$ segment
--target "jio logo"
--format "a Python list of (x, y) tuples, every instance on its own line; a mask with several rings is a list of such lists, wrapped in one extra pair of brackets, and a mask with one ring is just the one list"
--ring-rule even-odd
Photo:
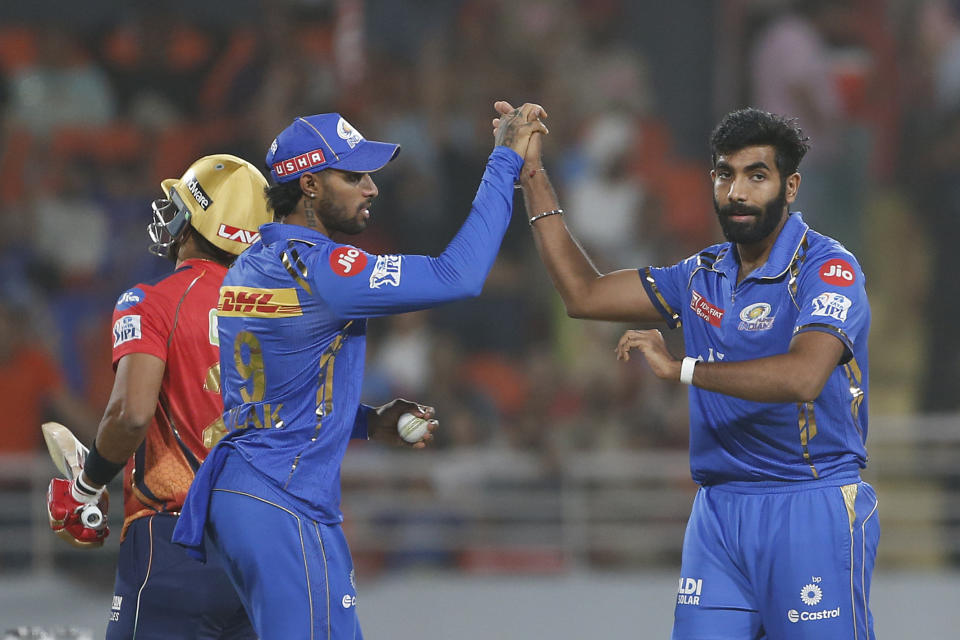
[(330, 265), (333, 271), (338, 275), (346, 277), (352, 276), (362, 271), (367, 263), (367, 255), (354, 247), (342, 246), (334, 250), (330, 256)]
[(828, 261), (821, 267), (820, 274), (820, 278), (827, 283), (836, 286), (850, 286), (855, 282), (856, 278), (853, 268), (849, 263), (841, 259), (833, 259)]

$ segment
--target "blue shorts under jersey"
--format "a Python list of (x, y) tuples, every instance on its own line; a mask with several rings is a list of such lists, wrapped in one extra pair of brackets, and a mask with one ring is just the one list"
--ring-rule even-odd
[(229, 561), (223, 563), (262, 640), (287, 640), (293, 638), (324, 640), (363, 640), (357, 614), (356, 577), (346, 540), (339, 524), (329, 525), (314, 520), (306, 513), (302, 502), (277, 488), (236, 452), (231, 452), (227, 457), (212, 493), (210, 519), (208, 548), (213, 559), (228, 557)]
[(873, 624), (868, 604), (871, 579), (879, 536), (876, 494), (870, 485), (862, 482), (842, 486), (823, 480), (810, 489), (809, 483), (786, 483), (779, 489), (768, 487), (753, 490), (725, 485), (705, 486), (698, 491), (685, 535), (681, 573), (679, 581), (672, 640), (874, 640)]

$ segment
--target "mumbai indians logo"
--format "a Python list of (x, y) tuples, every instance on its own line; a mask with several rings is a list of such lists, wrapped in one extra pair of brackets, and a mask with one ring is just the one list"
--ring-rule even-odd
[(337, 125), (337, 130), (338, 136), (346, 141), (352, 150), (360, 141), (364, 139), (362, 135), (348, 123), (345, 119), (341, 117)]
[(740, 313), (741, 322), (738, 326), (738, 330), (743, 331), (764, 331), (771, 328), (775, 319), (774, 317), (768, 317), (772, 309), (771, 305), (767, 303), (761, 302), (752, 304), (744, 308)]

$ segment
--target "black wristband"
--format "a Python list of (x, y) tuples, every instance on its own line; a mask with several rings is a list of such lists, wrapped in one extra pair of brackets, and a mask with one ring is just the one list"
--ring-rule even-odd
[(91, 481), (100, 485), (106, 485), (126, 466), (126, 462), (120, 463), (114, 463), (101, 456), (96, 447), (95, 439), (86, 457), (83, 470), (86, 475)]

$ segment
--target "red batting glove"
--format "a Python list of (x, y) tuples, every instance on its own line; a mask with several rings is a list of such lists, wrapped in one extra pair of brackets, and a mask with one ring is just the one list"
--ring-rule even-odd
[[(47, 505), (49, 520), (51, 529), (72, 545), (83, 548), (101, 547), (109, 533), (107, 522), (107, 514), (109, 506), (109, 496), (105, 489), (99, 496), (92, 496), (87, 500), (78, 500), (77, 492), (73, 491), (72, 482), (62, 478), (53, 478), (48, 488)], [(98, 507), (103, 516), (103, 522), (95, 529), (84, 524), (82, 517), (90, 514), (87, 508), (92, 506)]]

